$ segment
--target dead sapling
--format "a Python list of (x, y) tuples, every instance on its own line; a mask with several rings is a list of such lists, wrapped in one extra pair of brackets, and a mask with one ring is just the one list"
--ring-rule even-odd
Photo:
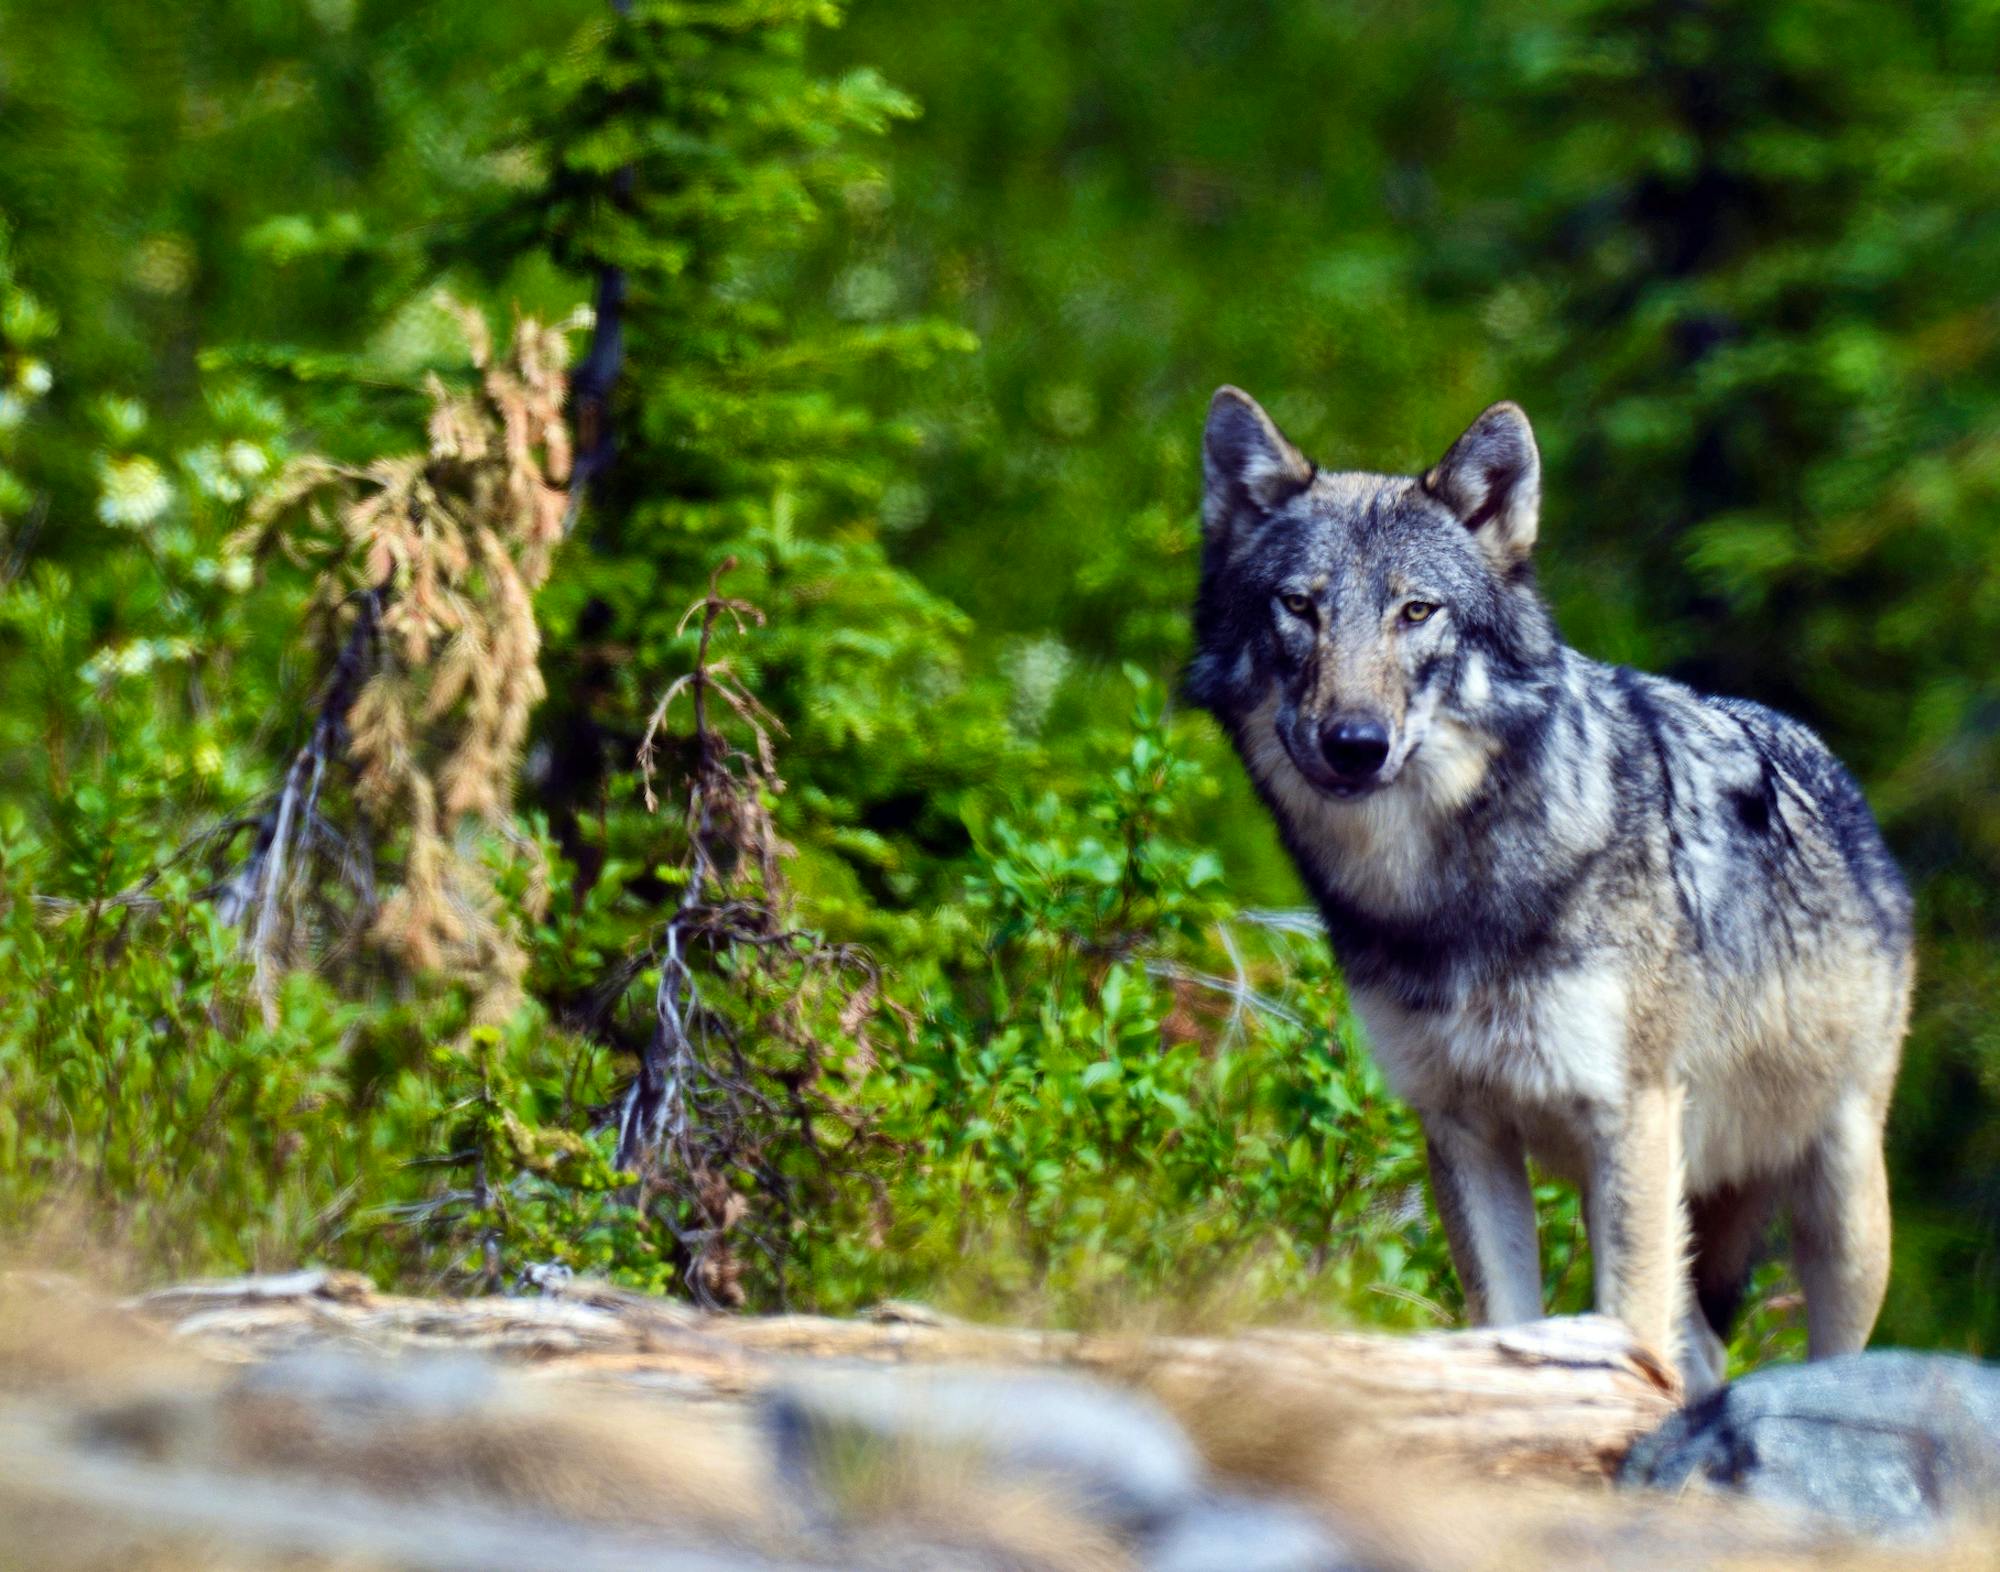
[[(884, 995), (882, 972), (864, 947), (832, 942), (797, 923), (784, 867), (793, 850), (778, 835), (771, 809), (784, 790), (773, 740), (783, 729), (715, 647), (719, 634), (765, 624), (761, 609), (719, 590), (734, 557), (717, 567), (706, 593), (690, 605), (678, 631), (699, 625), (694, 665), (665, 691), (647, 724), (637, 759), (648, 810), (660, 808), (654, 787), (663, 741), (683, 760), (681, 887), (676, 907), (654, 936), (651, 954), (658, 967), (652, 1030), (618, 1110), (617, 1165), (638, 1175), (637, 1203), (663, 1222), (677, 1243), (687, 1288), (704, 1305), (733, 1306), (744, 1302), (745, 1246), (764, 1256), (782, 1301), (787, 1242), (841, 1177), (860, 1177), (863, 1151), (881, 1140), (856, 1093), (877, 1052), (875, 1030), (912, 1031), (912, 1017)], [(678, 736), (668, 726), (684, 700), (689, 729)], [(871, 1204), (879, 1230), (882, 1200), (877, 1188)]]
[(543, 693), (533, 595), (547, 578), (567, 507), (571, 444), (563, 414), (568, 327), (518, 320), (508, 352), (496, 355), (481, 314), (453, 305), (470, 347), (470, 385), (429, 377), (428, 450), (354, 467), (315, 457), (292, 463), (258, 504), (235, 547), (320, 562), (313, 607), (326, 651), (326, 673), (307, 734), (278, 789), (256, 816), (249, 854), (219, 885), (218, 900), (255, 959), (258, 999), (272, 1012), (277, 978), (293, 967), (351, 962), (467, 987), (475, 1023), (498, 1024), (519, 1004), (525, 961), (514, 914), (500, 907), (474, 831), (498, 838), (531, 860), (528, 907), (546, 890), (546, 874), (512, 822), (513, 795), (530, 718)]

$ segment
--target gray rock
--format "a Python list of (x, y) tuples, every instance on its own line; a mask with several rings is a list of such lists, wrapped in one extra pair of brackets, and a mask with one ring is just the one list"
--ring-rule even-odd
[(85, 1415), (77, 1433), (86, 1446), (143, 1454), (157, 1460), (205, 1455), (215, 1444), (218, 1428), (228, 1432), (244, 1413), (277, 1406), (309, 1415), (312, 1428), (324, 1440), (363, 1445), (395, 1434), (411, 1421), (457, 1421), (488, 1412), (501, 1389), (493, 1366), (475, 1357), (459, 1354), (379, 1359), (335, 1347), (288, 1352), (263, 1363), (244, 1367), (214, 1392), (199, 1387), (115, 1402)]
[(1291, 1505), (1240, 1496), (1218, 1496), (1193, 1503), (1161, 1526), (1152, 1537), (1141, 1562), (1147, 1572), (1347, 1572), (1361, 1565), (1318, 1517)]
[(284, 1354), (242, 1371), (234, 1388), (247, 1396), (295, 1400), (327, 1419), (386, 1425), (400, 1419), (452, 1419), (483, 1411), (495, 1401), (500, 1387), (493, 1364), (468, 1353), (431, 1353), (384, 1360), (341, 1348), (313, 1348)]
[(1865, 1530), (1921, 1529), (1964, 1509), (2000, 1505), (2000, 1368), (1966, 1358), (1901, 1351), (1880, 1351), (1758, 1371), (1683, 1410), (1634, 1446), (1622, 1469), (1621, 1482), (1678, 1491), (1698, 1482), (1772, 1503), (1802, 1507)]
[(1071, 1375), (977, 1370), (847, 1367), (794, 1380), (767, 1400), (766, 1414), (785, 1474), (816, 1493), (831, 1464), (854, 1457), (856, 1447), (894, 1454), (905, 1449), (940, 1449), (972, 1454), (999, 1472), (1036, 1476), (1059, 1485), (1114, 1526), (1130, 1532), (1163, 1523), (1189, 1505), (1200, 1487), (1200, 1464), (1193, 1447), (1160, 1405), (1140, 1395)]

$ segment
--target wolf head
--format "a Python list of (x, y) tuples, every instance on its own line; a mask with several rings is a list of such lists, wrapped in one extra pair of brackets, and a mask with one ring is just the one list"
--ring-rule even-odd
[(1555, 657), (1555, 634), (1534, 584), (1531, 556), (1538, 525), (1540, 458), (1528, 420), (1511, 402), (1492, 406), (1420, 477), (1320, 472), (1247, 394), (1224, 386), (1212, 401), (1204, 438), (1204, 555), (1188, 694), (1227, 723), (1261, 788), (1282, 798), (1354, 799), (1389, 793), (1465, 798), (1477, 786), (1500, 742), (1493, 721), (1503, 678), (1519, 693), (1519, 679)]

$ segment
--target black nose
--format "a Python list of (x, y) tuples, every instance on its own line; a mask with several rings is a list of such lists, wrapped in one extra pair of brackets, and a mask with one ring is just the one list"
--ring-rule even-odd
[(1386, 724), (1378, 717), (1363, 714), (1329, 718), (1322, 726), (1320, 740), (1321, 752), (1331, 772), (1343, 782), (1357, 783), (1370, 779), (1380, 770), (1390, 751), (1390, 736)]

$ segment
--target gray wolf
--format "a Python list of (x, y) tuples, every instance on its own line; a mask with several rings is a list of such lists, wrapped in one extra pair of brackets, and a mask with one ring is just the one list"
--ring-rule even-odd
[(1206, 421), (1203, 561), (1188, 693), (1226, 727), (1322, 914), (1354, 1007), (1390, 1084), (1421, 1116), (1434, 1198), (1471, 1315), (1489, 1325), (1534, 1319), (1543, 1313), (1537, 1231), (1524, 1157), (1581, 1188), (1598, 1309), (1620, 1317), (1697, 1392), (1720, 1381), (1727, 1329), (1776, 1215), (1787, 1214), (1814, 1358), (1861, 1347), (1886, 1289), (1890, 1222), (1881, 1135), (1906, 1027), (1913, 974), (1910, 898), (1857, 784), (1806, 726), (1770, 710), (1593, 660), (1562, 643), (1535, 582), (1541, 461), (1527, 417), (1512, 403), (1490, 407), (1423, 476), (1323, 472), (1308, 461), (1247, 394), (1221, 388)]

